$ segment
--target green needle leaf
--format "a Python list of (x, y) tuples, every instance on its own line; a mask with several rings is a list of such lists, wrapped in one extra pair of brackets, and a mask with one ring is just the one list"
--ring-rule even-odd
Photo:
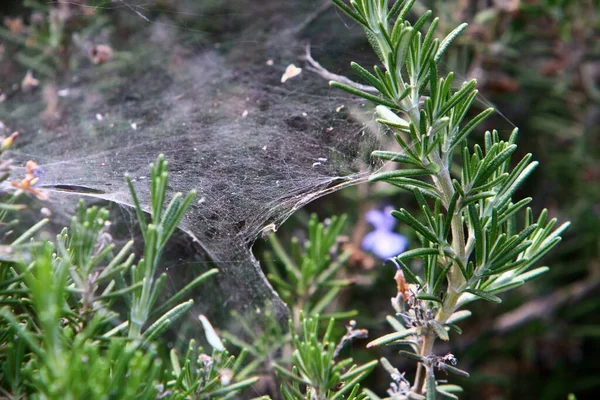
[(330, 85), (365, 99), (373, 102), (379, 104), (386, 106), (392, 109), (401, 109), (398, 105), (388, 100), (382, 98), (360, 90), (345, 84), (338, 82), (334, 81), (330, 81)]
[(475, 289), (470, 288), (465, 290), (465, 291), (474, 295), (484, 300), (494, 303), (501, 303), (502, 301), (500, 298), (490, 293), (476, 289)]

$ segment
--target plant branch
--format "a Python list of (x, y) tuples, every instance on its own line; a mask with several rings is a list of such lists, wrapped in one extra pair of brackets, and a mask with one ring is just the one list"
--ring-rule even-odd
[[(459, 289), (464, 285), (465, 281), (460, 268), (455, 260), (455, 262), (448, 275), (448, 290), (444, 298), (442, 306), (438, 311), (436, 315), (436, 321), (443, 325), (454, 312), (460, 295)], [(438, 156), (435, 153), (432, 158), (434, 163), (440, 165), (441, 171), (433, 179), (434, 183), (442, 196), (444, 207), (448, 210), (450, 199), (454, 196), (455, 192), (451, 179), (448, 162), (443, 160)], [(452, 248), (462, 264), (466, 264), (467, 257), (465, 246), (464, 227), (460, 211), (455, 211), (452, 217), (451, 227), (452, 233)], [(413, 388), (418, 394), (422, 394), (425, 388), (426, 382), (426, 370), (433, 367), (419, 363)], [(424, 335), (419, 355), (426, 357), (433, 353), (433, 348), (436, 338), (436, 334), (432, 332)]]
[(343, 83), (349, 86), (362, 91), (374, 93), (378, 93), (378, 90), (374, 87), (358, 83), (342, 75), (335, 74), (331, 72), (325, 68), (318, 62), (312, 57), (311, 52), (310, 44), (307, 44), (305, 48), (305, 54), (304, 59), (308, 62), (309, 66), (306, 69), (316, 73), (320, 76), (329, 81), (331, 80)]
[[(374, 157), (410, 165), (412, 169), (403, 168), (373, 175), (370, 181), (384, 181), (414, 193), (422, 213), (420, 220), (403, 209), (391, 214), (419, 233), (422, 246), (399, 255), (394, 259), (399, 262), (398, 295), (391, 301), (396, 313), (405, 319), (404, 327), (390, 322), (397, 332), (375, 340), (369, 345), (406, 344), (404, 332), (417, 337), (412, 352), (402, 351), (403, 355), (418, 362), (416, 379), (411, 390), (398, 388), (398, 393), (419, 398), (426, 392), (428, 400), (436, 397), (435, 367), (464, 377), (469, 374), (454, 367), (456, 360), (451, 354), (439, 357), (432, 353), (436, 337), (449, 341), (448, 328), (457, 328), (453, 323), (467, 313), (455, 314), (456, 308), (478, 298), (498, 304), (502, 300), (495, 294), (517, 287), (547, 271), (546, 267), (527, 271), (560, 241), (560, 234), (567, 228), (568, 222), (553, 230), (557, 219), (548, 219), (548, 211), (544, 209), (535, 222), (531, 208), (524, 209), (531, 198), (513, 202), (512, 196), (537, 165), (528, 154), (511, 169), (511, 155), (515, 152), (518, 130), (513, 131), (508, 140), (502, 140), (498, 131), (486, 132), (482, 145), (467, 146), (468, 134), (495, 110), (489, 109), (466, 121), (470, 109), (478, 94), (475, 80), (463, 83), (459, 89), (453, 90), (454, 74), (438, 77), (438, 63), (450, 45), (467, 25), (462, 24), (440, 40), (435, 33), (439, 20), (426, 10), (413, 24), (405, 19), (415, 0), (396, 1), (390, 9), (388, 0), (358, 0), (347, 3), (342, 0), (333, 0), (342, 11), (364, 27), (370, 42), (382, 65), (374, 67), (372, 72), (355, 63), (351, 64), (353, 69), (378, 94), (374, 94), (344, 77), (333, 76), (312, 59), (307, 47), (307, 60), (320, 75), (340, 81), (329, 84), (377, 104), (377, 121), (391, 130), (401, 150), (373, 152)], [(453, 181), (449, 169), (454, 153), (460, 150), (462, 173)], [(405, 261), (418, 258), (424, 263), (421, 276), (411, 270)], [(515, 217), (520, 210), (525, 210), (525, 227), (519, 232)], [(432, 177), (433, 185), (417, 178), (425, 175)], [(426, 199), (434, 199), (434, 210)], [(404, 273), (414, 288), (406, 284)]]

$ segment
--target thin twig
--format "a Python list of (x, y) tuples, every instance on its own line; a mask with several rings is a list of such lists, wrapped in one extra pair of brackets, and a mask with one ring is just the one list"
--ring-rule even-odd
[(342, 75), (338, 75), (331, 72), (326, 69), (312, 57), (309, 43), (306, 46), (305, 60), (310, 64), (306, 69), (316, 73), (322, 77), (327, 80), (333, 80), (347, 85), (360, 90), (367, 92), (378, 93), (377, 89), (371, 86), (361, 84), (353, 81), (346, 77)]

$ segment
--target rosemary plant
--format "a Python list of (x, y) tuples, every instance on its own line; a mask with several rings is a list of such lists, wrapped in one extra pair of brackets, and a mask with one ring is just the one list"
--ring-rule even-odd
[[(292, 238), (289, 252), (287, 252), (274, 234), (269, 235), (269, 241), (276, 259), (283, 265), (285, 275), (282, 274), (273, 261), (273, 255), (270, 251), (265, 253), (265, 265), (268, 271), (267, 277), (275, 287), (282, 298), (290, 307), (296, 326), (298, 326), (299, 314), (302, 310), (307, 316), (315, 316), (324, 312), (337, 297), (342, 289), (350, 284), (349, 279), (337, 279), (338, 274), (351, 255), (351, 251), (342, 251), (339, 237), (345, 225), (347, 218), (344, 214), (340, 217), (334, 216), (323, 222), (318, 221), (317, 216), (313, 214), (308, 222), (308, 237), (302, 241), (296, 237)], [(355, 315), (355, 311), (348, 311), (326, 316), (324, 318), (334, 317), (338, 319)]]
[[(144, 237), (144, 257), (134, 266), (133, 242), (126, 243), (115, 255), (115, 246), (109, 233), (109, 210), (96, 207), (87, 207), (81, 201), (69, 229), (65, 228), (58, 236), (56, 242), (36, 240), (34, 235), (48, 220), (42, 220), (20, 234), (5, 233), (2, 246), (6, 255), (0, 258), (0, 398), (63, 399), (154, 399), (158, 398), (187, 399), (230, 399), (238, 397), (241, 391), (256, 382), (258, 378), (250, 376), (251, 370), (240, 374), (239, 367), (244, 357), (243, 351), (238, 360), (227, 353), (205, 316), (201, 317), (208, 341), (215, 349), (211, 355), (204, 354), (192, 339), (183, 359), (172, 349), (169, 368), (166, 345), (156, 341), (194, 302), (181, 300), (191, 289), (218, 271), (214, 268), (199, 276), (162, 305), (157, 305), (157, 297), (165, 277), (154, 278), (162, 250), (180, 221), (193, 195), (176, 194), (163, 213), (167, 176), (167, 164), (161, 155), (152, 170), (152, 222), (148, 225), (130, 181)], [(26, 192), (45, 198), (45, 194), (35, 188), (35, 163), (30, 161), (25, 180), (13, 184), (18, 190), (0, 197), (0, 218), (4, 220), (27, 207), (16, 203), (16, 196)], [(8, 161), (0, 164), (0, 182), (9, 176)], [(2, 140), (0, 154), (12, 143), (13, 137)], [(20, 227), (15, 221), (5, 225), (15, 230)]]
[(234, 382), (234, 378), (239, 378), (246, 375), (238, 373), (247, 353), (243, 349), (237, 358), (224, 351), (213, 351), (212, 355), (202, 354), (202, 347), (198, 347), (193, 339), (191, 340), (184, 358), (180, 361), (178, 354), (175, 350), (171, 350), (170, 355), (173, 372), (173, 379), (166, 384), (165, 397), (172, 400), (197, 399), (234, 399), (239, 397), (239, 391), (248, 387), (258, 381), (258, 377), (252, 377)]
[[(260, 324), (256, 324), (256, 315), (252, 316), (254, 323), (250, 323), (243, 316), (235, 315), (239, 322), (247, 340), (227, 332), (222, 334), (231, 343), (249, 353), (252, 359), (240, 372), (262, 370), (269, 378), (274, 399), (280, 399), (275, 382), (278, 376), (289, 377), (290, 372), (284, 369), (297, 365), (298, 357), (313, 357), (317, 353), (297, 355), (299, 341), (296, 336), (298, 332), (305, 332), (306, 324), (310, 324), (311, 328), (317, 329), (317, 321), (326, 321), (331, 318), (346, 319), (356, 315), (356, 311), (342, 311), (324, 314), (331, 309), (341, 290), (351, 282), (338, 276), (352, 252), (342, 250), (340, 236), (347, 219), (345, 215), (338, 217), (334, 216), (322, 222), (314, 214), (310, 217), (306, 238), (292, 237), (289, 249), (273, 233), (268, 237), (272, 250), (264, 252), (264, 261), (268, 278), (288, 307), (290, 315), (290, 330), (284, 328), (268, 306), (259, 313)], [(330, 332), (327, 338), (318, 344), (322, 348), (329, 346), (335, 347), (334, 340), (335, 332)], [(366, 330), (350, 329), (342, 340), (346, 343), (351, 335), (361, 331), (366, 338)], [(284, 397), (296, 393), (293, 385), (283, 387)], [(323, 363), (334, 369), (335, 364)], [(309, 340), (318, 340), (316, 335)]]
[[(553, 230), (556, 223), (544, 209), (536, 220), (531, 209), (526, 207), (531, 198), (514, 201), (512, 196), (537, 165), (528, 153), (511, 169), (511, 157), (516, 149), (517, 129), (504, 141), (496, 131), (484, 133), (483, 146), (468, 147), (467, 140), (476, 127), (495, 110), (489, 108), (470, 118), (471, 107), (477, 96), (475, 79), (465, 83), (457, 91), (452, 90), (454, 75), (438, 76), (438, 65), (447, 48), (466, 27), (463, 23), (441, 41), (435, 34), (438, 21), (429, 10), (412, 23), (406, 18), (416, 0), (398, 0), (392, 4), (387, 0), (351, 0), (349, 5), (341, 0), (332, 1), (363, 28), (382, 66), (375, 66), (373, 73), (353, 62), (352, 69), (378, 91), (378, 96), (342, 83), (331, 81), (331, 85), (377, 104), (378, 123), (392, 132), (400, 151), (375, 151), (373, 156), (411, 166), (374, 174), (370, 181), (384, 181), (413, 193), (423, 214), (418, 218), (404, 209), (393, 211), (394, 216), (417, 232), (421, 240), (421, 247), (402, 253), (393, 259), (397, 266), (398, 295), (391, 300), (399, 320), (391, 319), (397, 331), (373, 341), (369, 345), (404, 344), (411, 349), (400, 353), (418, 362), (415, 380), (410, 386), (402, 375), (392, 374), (394, 383), (390, 392), (393, 399), (435, 399), (438, 393), (453, 398), (457, 397), (436, 381), (436, 370), (469, 375), (455, 367), (456, 361), (452, 355), (439, 356), (434, 353), (435, 339), (450, 340), (449, 331), (461, 332), (454, 322), (469, 315), (462, 307), (473, 300), (480, 299), (496, 303), (501, 301), (497, 294), (517, 287), (546, 271), (548, 267), (530, 268), (560, 241), (560, 234), (567, 228), (568, 222)], [(456, 159), (460, 160), (461, 172), (458, 176), (451, 175), (451, 165)], [(410, 268), (409, 261), (422, 260), (422, 269)], [(515, 216), (525, 209), (525, 220), (519, 224)]]
[[(355, 330), (352, 324), (348, 327), (348, 333), (343, 336), (338, 346), (331, 338), (335, 320), (331, 319), (323, 337), (319, 339), (319, 316), (305, 318), (302, 312), (299, 317), (299, 333), (293, 335), (294, 348), (292, 372), (276, 364), (275, 369), (284, 382), (282, 386), (282, 393), (285, 400), (363, 400), (367, 398), (366, 394), (360, 392), (360, 382), (370, 373), (377, 364), (376, 359), (360, 366), (355, 365), (351, 358), (338, 360), (339, 353), (347, 342), (358, 337), (366, 337), (366, 330)], [(290, 331), (296, 330), (293, 324), (290, 320)]]
[[(195, 192), (191, 192), (183, 198), (182, 194), (178, 193), (174, 196), (166, 210), (163, 211), (168, 180), (167, 164), (162, 155), (158, 159), (156, 164), (151, 164), (151, 195), (152, 199), (151, 224), (146, 223), (146, 218), (137, 196), (130, 178), (125, 176), (130, 189), (145, 245), (144, 250), (144, 256), (137, 265), (131, 269), (131, 277), (133, 282), (141, 284), (139, 288), (132, 293), (129, 329), (129, 336), (135, 338), (141, 334), (142, 328), (149, 318), (152, 309), (167, 277), (164, 273), (155, 279), (156, 272), (164, 246), (179, 224), (195, 195)], [(193, 304), (193, 300), (181, 304), (171, 310), (145, 331), (145, 337), (151, 337), (165, 329), (165, 323), (187, 312)]]

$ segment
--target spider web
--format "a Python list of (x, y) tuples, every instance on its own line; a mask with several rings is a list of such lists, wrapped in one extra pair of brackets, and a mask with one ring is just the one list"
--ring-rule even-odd
[[(19, 166), (33, 158), (45, 171), (43, 186), (51, 195), (47, 206), (62, 213), (71, 211), (64, 198), (87, 196), (130, 207), (131, 199), (123, 175), (129, 172), (144, 208), (150, 209), (149, 164), (162, 152), (169, 163), (169, 195), (197, 190), (197, 196), (181, 227), (195, 245), (185, 244), (185, 251), (195, 253), (196, 262), (188, 262), (185, 274), (181, 272), (181, 262), (171, 259), (172, 282), (181, 288), (181, 280), (198, 275), (214, 264), (220, 272), (200, 300), (207, 310), (222, 309), (224, 304), (242, 310), (272, 304), (281, 312), (285, 308), (268, 283), (250, 250), (255, 239), (278, 228), (293, 212), (318, 197), (366, 179), (375, 166), (368, 155), (380, 145), (376, 129), (365, 119), (362, 104), (328, 87), (323, 79), (306, 71), (282, 84), (281, 78), (287, 66), (303, 55), (306, 36), (310, 37), (320, 53), (334, 57), (359, 39), (361, 32), (350, 34), (335, 12), (314, 14), (323, 1), (227, 1), (216, 2), (199, 2), (180, 2), (175, 23), (162, 15), (148, 24), (144, 4), (117, 2), (119, 18), (126, 18), (130, 36), (114, 40), (115, 60), (104, 65), (79, 68), (69, 79), (59, 83), (60, 120), (49, 128), (39, 116), (46, 106), (39, 93), (17, 93), (0, 107), (0, 118), (12, 129), (22, 132), (15, 151), (10, 154)], [(194, 22), (199, 18), (219, 18), (232, 27), (229, 31), (204, 35)], [(333, 64), (348, 65), (348, 58), (338, 58)], [(175, 259), (184, 257), (174, 252)]]

